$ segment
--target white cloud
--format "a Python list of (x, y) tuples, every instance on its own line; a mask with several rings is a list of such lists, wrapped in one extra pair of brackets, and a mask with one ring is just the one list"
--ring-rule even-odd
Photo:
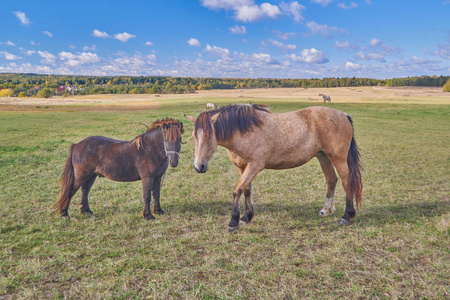
[(255, 4), (254, 0), (199, 0), (203, 6), (213, 10), (229, 10), (234, 11), (235, 19), (242, 22), (252, 22), (261, 19), (266, 18), (270, 18), (274, 19), (281, 15), (281, 12), (278, 6), (267, 3), (263, 3), (259, 6)]
[(341, 34), (349, 34), (346, 30), (324, 24), (324, 25), (317, 24), (316, 22), (312, 21), (311, 21), (307, 23), (307, 26), (313, 34), (317, 34), (325, 38), (332, 38), (332, 35), (336, 33)]
[(450, 45), (438, 45), (438, 49), (440, 49), (433, 54), (440, 56), (442, 58), (450, 60)]
[(8, 42), (0, 42), (0, 45), (4, 44), (5, 45), (12, 46), (16, 46), (16, 44), (10, 41), (6, 41)]
[(328, 6), (330, 3), (334, 1), (335, 0), (311, 0), (311, 2), (322, 5), (324, 7)]
[(47, 31), (42, 31), (42, 33), (50, 37), (53, 37), (53, 34), (51, 32)]
[(287, 15), (292, 16), (293, 20), (296, 22), (303, 22), (304, 18), (301, 12), (307, 8), (296, 1), (289, 3), (285, 3), (284, 1), (280, 3), (280, 7), (283, 12)]
[(348, 61), (345, 65), (345, 69), (350, 70), (359, 70), (361, 69), (361, 65), (351, 62)]
[(269, 54), (265, 53), (254, 53), (250, 55), (242, 53), (235, 53), (244, 63), (248, 63), (250, 62), (267, 65), (270, 64), (278, 64), (278, 62), (273, 59)]
[(85, 52), (90, 51), (95, 51), (97, 50), (97, 46), (95, 44), (91, 46), (85, 46), (81, 49)]
[(52, 54), (47, 51), (37, 51), (38, 55), (42, 57), (41, 63), (48, 64), (53, 64), (55, 63), (57, 58), (56, 56)]
[(13, 13), (20, 21), (22, 25), (30, 25), (31, 23), (29, 19), (27, 18), (25, 13), (24, 12), (16, 11), (18, 12), (13, 12)]
[(124, 33), (119, 33), (114, 35), (114, 38), (121, 41), (122, 42), (126, 42), (130, 39), (132, 38), (136, 38), (136, 36), (132, 34), (126, 33), (128, 32), (122, 32)]
[(74, 45), (69, 45), (69, 48), (71, 49), (75, 49), (78, 48)]
[(292, 44), (284, 44), (278, 41), (271, 39), (269, 39), (269, 43), (271, 43), (273, 45), (285, 50), (296, 50), (297, 48), (297, 46)]
[(279, 30), (275, 30), (273, 31), (276, 36), (281, 39), (285, 40), (289, 39), (294, 38), (296, 34), (291, 32), (286, 32), (286, 33), (278, 31)]
[(372, 1), (370, 0), (365, 0), (365, 2), (369, 5), (373, 4), (372, 3)]
[(244, 26), (240, 26), (236, 25), (232, 27), (230, 27), (228, 28), (229, 32), (233, 34), (246, 34), (246, 27)]
[(339, 3), (337, 6), (345, 10), (349, 9), (353, 9), (359, 6), (357, 5), (359, 4), (354, 3), (356, 2), (352, 2), (348, 5), (347, 5), (344, 3)]
[(96, 54), (88, 52), (81, 52), (83, 53), (77, 55), (72, 53), (63, 51), (58, 54), (60, 60), (64, 62), (64, 64), (71, 67), (75, 67), (81, 65), (88, 64), (92, 64), (96, 63), (100, 61), (99, 57)]
[(96, 29), (94, 29), (91, 35), (95, 37), (102, 38), (108, 38), (111, 36), (108, 34), (104, 31), (100, 31)]
[(153, 46), (154, 44), (152, 42), (148, 41), (147, 40), (144, 44), (144, 45), (149, 46)]
[(201, 44), (198, 40), (194, 38), (190, 38), (187, 42), (190, 46), (200, 47), (201, 45)]
[(6, 51), (0, 51), (0, 56), (2, 56), (7, 60), (18, 60), (22, 58), (18, 56), (10, 53)]
[(228, 49), (215, 46), (213, 46), (211, 47), (208, 43), (205, 49), (205, 51), (209, 52), (214, 55), (219, 57), (224, 60), (232, 60), (233, 58), (230, 54), (229, 50)]
[(36, 53), (36, 51), (32, 50), (26, 50), (28, 51), (24, 51), (23, 53), (28, 56), (30, 56)]
[(310, 64), (323, 64), (329, 62), (329, 59), (320, 51), (314, 48), (310, 48), (312, 49), (304, 49), (300, 52), (300, 56), (295, 55), (297, 54), (292, 54), (288, 56), (288, 57), (294, 61)]
[(386, 62), (385, 57), (386, 56), (381, 53), (372, 52), (368, 53), (365, 53), (361, 51), (356, 54), (356, 58), (359, 59), (366, 61), (371, 60), (376, 60), (382, 62)]
[(31, 46), (32, 45), (36, 45), (37, 44), (33, 41), (30, 41)]
[(348, 42), (348, 41), (343, 42), (337, 41), (336, 40), (334, 47), (339, 48), (346, 49), (350, 47), (350, 46)]

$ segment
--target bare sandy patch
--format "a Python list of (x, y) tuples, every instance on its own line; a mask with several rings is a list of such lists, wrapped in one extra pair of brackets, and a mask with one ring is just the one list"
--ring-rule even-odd
[(332, 103), (376, 103), (441, 104), (450, 104), (450, 93), (443, 92), (441, 87), (380, 87), (350, 87), (328, 88), (287, 88), (253, 89), (212, 90), (200, 91), (190, 94), (154, 94), (124, 95), (120, 94), (114, 95), (94, 95), (45, 98), (19, 98), (15, 97), (5, 98), (0, 98), (0, 110), (27, 110), (44, 107), (67, 109), (67, 105), (76, 110), (111, 110), (120, 109), (135, 110), (157, 108), (165, 103), (189, 101), (215, 101), (222, 102), (227, 101), (236, 103), (241, 102), (249, 102), (257, 103), (258, 100), (280, 99), (318, 103), (322, 102), (322, 94), (330, 96)]

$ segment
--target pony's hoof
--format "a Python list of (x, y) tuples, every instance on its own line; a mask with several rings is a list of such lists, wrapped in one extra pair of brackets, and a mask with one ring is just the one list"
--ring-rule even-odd
[(232, 234), (237, 233), (239, 229), (239, 226), (235, 226), (233, 227), (229, 227), (228, 232)]
[(239, 225), (244, 225), (248, 224), (248, 223), (242, 220), (240, 220), (239, 223)]
[(159, 210), (154, 210), (153, 213), (161, 215), (165, 214), (165, 212), (161, 209)]
[(92, 216), (94, 215), (92, 211), (90, 210), (81, 210), (82, 215), (83, 214), (86, 214)]
[(350, 221), (348, 221), (343, 218), (341, 218), (339, 222), (341, 225), (349, 225), (350, 223)]
[(66, 220), (70, 219), (70, 216), (68, 215), (61, 215), (62, 220), (63, 219), (68, 219)]
[(155, 217), (154, 216), (150, 214), (151, 215), (144, 216), (144, 217), (147, 221), (154, 220), (155, 220)]

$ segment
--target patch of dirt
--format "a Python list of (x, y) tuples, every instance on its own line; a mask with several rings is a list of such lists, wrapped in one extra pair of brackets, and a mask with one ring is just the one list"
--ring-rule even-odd
[(199, 91), (191, 94), (118, 95), (96, 95), (61, 97), (57, 97), (45, 99), (41, 98), (20, 98), (14, 97), (0, 98), (0, 111), (41, 110), (45, 109), (58, 110), (67, 110), (69, 106), (71, 110), (107, 111), (114, 110), (141, 110), (158, 108), (165, 102), (185, 100), (213, 101), (213, 98), (235, 98), (236, 103), (245, 101), (249, 98), (254, 104), (259, 99), (289, 99), (308, 102), (312, 101), (323, 102), (322, 96), (317, 96), (323, 94), (330, 96), (332, 103), (407, 103), (430, 104), (450, 104), (450, 93), (443, 92), (441, 87), (377, 87), (364, 87), (352, 88), (348, 87), (330, 88), (283, 88), (216, 90)]

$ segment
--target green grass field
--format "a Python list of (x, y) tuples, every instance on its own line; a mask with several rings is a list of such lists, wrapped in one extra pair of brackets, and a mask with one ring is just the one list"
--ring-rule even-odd
[[(362, 206), (355, 221), (349, 226), (340, 226), (338, 222), (345, 209), (344, 192), (339, 182), (335, 198), (336, 214), (327, 218), (317, 217), (325, 199), (326, 184), (317, 159), (295, 169), (280, 171), (265, 170), (256, 177), (254, 185), (255, 220), (232, 236), (227, 231), (231, 210), (232, 190), (238, 179), (238, 172), (231, 164), (224, 148), (219, 148), (210, 163), (208, 173), (198, 175), (193, 169), (194, 146), (191, 134), (193, 126), (183, 117), (183, 113), (195, 115), (202, 111), (205, 102), (213, 101), (219, 104), (234, 103), (228, 98), (194, 101), (168, 100), (159, 108), (134, 111), (117, 108), (100, 111), (67, 107), (56, 111), (51, 105), (30, 110), (0, 111), (0, 298), (42, 298), (105, 299), (109, 298), (220, 299), (448, 299), (450, 295), (450, 229), (450, 105), (386, 104), (330, 104), (334, 108), (350, 113), (354, 120), (355, 136), (362, 155), (364, 188)], [(69, 210), (72, 219), (61, 219), (53, 207), (59, 192), (59, 181), (70, 145), (92, 134), (128, 140), (145, 131), (143, 124), (166, 116), (172, 116), (183, 121), (186, 129), (179, 167), (167, 171), (161, 194), (161, 204), (166, 213), (149, 222), (142, 218), (141, 183), (115, 183), (103, 178), (97, 179), (90, 193), (90, 206), (96, 216), (80, 215), (80, 191), (75, 195)], [(292, 100), (250, 99), (254, 103), (269, 104), (273, 112), (282, 112), (304, 108), (311, 103)]]

